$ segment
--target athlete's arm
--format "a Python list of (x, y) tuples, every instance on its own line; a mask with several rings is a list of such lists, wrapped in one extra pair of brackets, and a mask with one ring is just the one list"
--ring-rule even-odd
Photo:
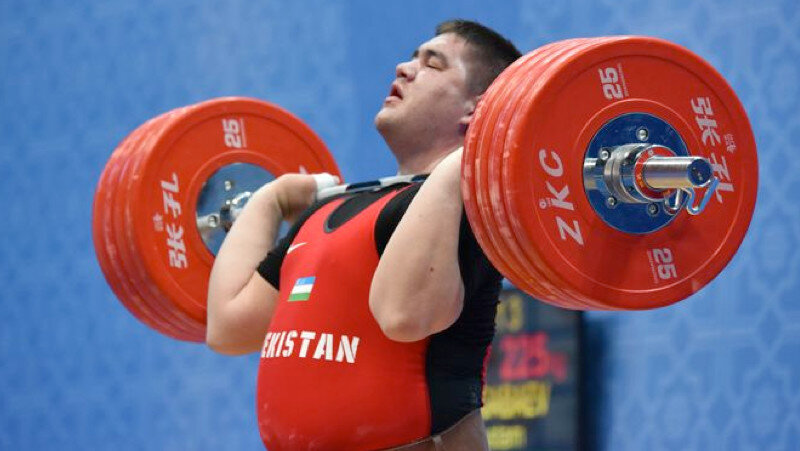
[(384, 332), (389, 338), (399, 341), (416, 341), (447, 328), (458, 318), (463, 307), (464, 287), (460, 272), (458, 258), (459, 228), (463, 209), (460, 188), (461, 151), (456, 151), (445, 158), (433, 171), (414, 198), (390, 239), (382, 255), (372, 281), (369, 303), (371, 311)]
[(209, 282), (207, 309), (207, 327), (206, 342), (211, 349), (224, 354), (241, 354), (257, 351), (260, 347), (268, 328), (279, 292), (257, 273), (257, 267), (274, 243), (281, 221), (285, 219), (291, 222), (313, 201), (316, 185), (311, 175), (290, 174), (283, 176), (264, 186), (254, 193), (228, 233), (214, 261)]

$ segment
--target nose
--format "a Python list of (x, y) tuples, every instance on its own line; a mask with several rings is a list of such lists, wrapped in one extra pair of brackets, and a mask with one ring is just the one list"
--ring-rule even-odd
[(416, 75), (417, 69), (416, 59), (412, 60), (399, 63), (396, 67), (396, 74), (397, 78), (403, 78), (408, 81), (412, 81)]

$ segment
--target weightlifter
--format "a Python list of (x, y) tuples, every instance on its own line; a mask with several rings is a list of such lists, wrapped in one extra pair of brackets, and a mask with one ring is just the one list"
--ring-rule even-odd
[[(474, 22), (455, 20), (438, 25), (435, 37), (419, 46), (409, 61), (398, 64), (390, 92), (374, 122), (396, 158), (400, 174), (430, 174), (423, 183), (400, 183), (357, 194), (343, 194), (314, 203), (316, 184), (313, 175), (287, 174), (257, 190), (237, 219), (216, 257), (209, 285), (207, 342), (212, 349), (223, 354), (261, 353), (256, 403), (261, 437), (269, 450), (333, 449), (488, 449), (485, 430), (480, 416), (483, 364), (492, 338), (501, 277), (482, 253), (465, 219), (460, 190), (460, 148), (480, 95), (502, 70), (521, 55), (513, 44), (492, 30)], [(281, 220), (294, 223), (289, 233), (272, 248)]]

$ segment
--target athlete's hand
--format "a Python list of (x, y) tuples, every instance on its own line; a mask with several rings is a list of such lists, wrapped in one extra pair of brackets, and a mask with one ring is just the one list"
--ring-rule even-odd
[(313, 175), (292, 173), (282, 175), (273, 182), (275, 191), (276, 200), (284, 220), (293, 223), (297, 220), (300, 214), (314, 202), (317, 188), (317, 184)]

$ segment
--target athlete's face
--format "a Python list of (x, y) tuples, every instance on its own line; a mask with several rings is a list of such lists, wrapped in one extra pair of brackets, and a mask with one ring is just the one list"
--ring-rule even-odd
[(468, 77), (467, 60), (469, 56), (466, 42), (456, 34), (446, 33), (435, 37), (421, 45), (414, 53), (411, 59), (396, 66), (396, 78), (375, 119), (375, 124), (381, 133), (402, 133), (422, 138), (431, 135), (457, 133), (463, 130), (474, 107), (475, 99), (468, 91)]

